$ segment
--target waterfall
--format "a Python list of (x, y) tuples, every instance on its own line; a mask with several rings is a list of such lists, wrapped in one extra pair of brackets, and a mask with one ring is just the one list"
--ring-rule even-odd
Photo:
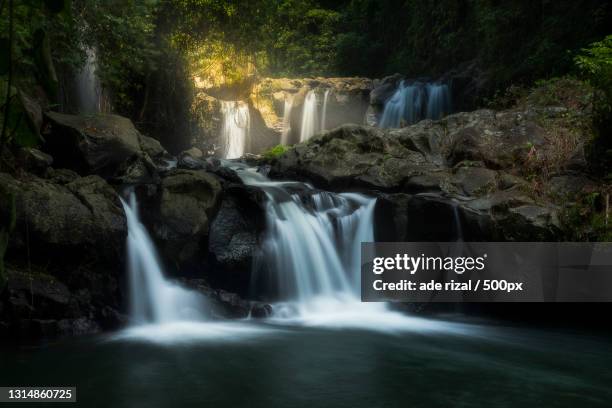
[(104, 94), (100, 81), (97, 75), (97, 54), (94, 48), (89, 47), (85, 48), (86, 56), (85, 64), (81, 70), (77, 75), (76, 79), (77, 97), (77, 109), (80, 114), (92, 114), (109, 111), (108, 101)]
[(205, 309), (204, 299), (197, 293), (183, 288), (165, 279), (153, 243), (139, 217), (135, 194), (131, 193), (129, 199), (129, 204), (121, 200), (126, 215), (128, 229), (127, 246), (128, 271), (130, 291), (130, 311), (132, 319), (139, 323), (167, 323), (181, 321), (202, 320), (201, 311)]
[(336, 302), (353, 305), (360, 302), (360, 260), (361, 243), (374, 241), (373, 217), (376, 200), (359, 194), (351, 193), (336, 194), (318, 190), (307, 184), (296, 182), (281, 182), (271, 181), (254, 169), (236, 163), (234, 167), (245, 184), (260, 187), (267, 195), (266, 208), (267, 230), (259, 260), (259, 266), (267, 275), (259, 276), (256, 269), (254, 279), (267, 279), (268, 286), (284, 301), (290, 302), (300, 315), (310, 312), (317, 302)]
[(327, 130), (326, 129), (326, 123), (327, 109), (328, 97), (330, 92), (330, 88), (329, 88), (325, 90), (324, 95), (323, 106), (322, 110), (321, 131)]
[(451, 99), (448, 85), (444, 84), (428, 84), (427, 87), (428, 98), (427, 111), (426, 110), (427, 118), (437, 120), (450, 113), (451, 107)]
[(457, 203), (453, 203), (453, 214), (454, 224), (455, 240), (458, 242), (463, 242), (464, 238), (462, 224), (459, 211), (459, 207)]
[(284, 106), (282, 127), (281, 140), (281, 144), (288, 145), (289, 139), (289, 135), (291, 131), (291, 125), (290, 123), (292, 106), (293, 106), (293, 95), (289, 95), (285, 97)]
[(418, 82), (406, 85), (405, 81), (401, 81), (396, 91), (386, 103), (383, 112), (379, 125), (382, 128), (396, 128), (415, 123), (423, 119), (438, 119), (451, 112), (450, 92), (447, 84), (430, 83), (426, 84)]
[(306, 95), (303, 105), (302, 120), (300, 138), (300, 142), (304, 142), (308, 140), (316, 133), (318, 129), (317, 106), (317, 98), (316, 94), (314, 90), (310, 90)]
[(222, 142), (224, 146), (224, 153), (223, 157), (227, 159), (233, 159), (242, 157), (247, 151), (250, 123), (249, 108), (247, 104), (237, 101), (221, 101), (221, 111), (223, 115), (223, 121), (221, 133), (222, 138)]

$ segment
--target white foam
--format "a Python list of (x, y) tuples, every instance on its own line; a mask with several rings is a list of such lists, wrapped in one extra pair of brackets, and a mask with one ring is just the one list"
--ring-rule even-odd
[(334, 330), (353, 329), (379, 332), (390, 334), (411, 332), (422, 333), (444, 333), (461, 335), (470, 334), (475, 334), (478, 330), (476, 326), (460, 323), (456, 323), (410, 316), (400, 312), (390, 310), (386, 304), (380, 303), (364, 303), (357, 300), (350, 300), (338, 298), (316, 298), (305, 304), (288, 303), (275, 305), (274, 309), (275, 315), (269, 320), (276, 325), (294, 325), (308, 327), (315, 327)]
[(113, 336), (112, 340), (131, 341), (140, 341), (166, 345), (185, 343), (220, 342), (237, 342), (255, 339), (282, 332), (279, 328), (261, 325), (244, 321), (220, 322), (190, 322), (184, 321), (159, 324), (151, 324), (132, 326)]

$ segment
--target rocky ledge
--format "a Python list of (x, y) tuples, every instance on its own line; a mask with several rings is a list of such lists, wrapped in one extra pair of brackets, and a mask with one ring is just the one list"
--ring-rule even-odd
[(584, 148), (591, 141), (590, 118), (591, 106), (588, 102), (578, 107), (571, 101), (560, 100), (557, 105), (544, 106), (534, 103), (535, 95), (531, 95), (521, 103), (504, 111), (482, 110), (454, 114), (437, 121), (425, 120), (406, 128), (385, 130), (361, 125), (345, 125), (318, 135), (306, 143), (294, 146), (273, 161), (270, 175), (277, 178), (308, 180), (321, 188), (335, 191), (360, 190), (379, 197), (379, 240), (443, 240), (461, 238), (468, 240), (556, 240), (564, 238), (561, 218), (571, 201), (567, 199), (602, 186), (591, 177)]

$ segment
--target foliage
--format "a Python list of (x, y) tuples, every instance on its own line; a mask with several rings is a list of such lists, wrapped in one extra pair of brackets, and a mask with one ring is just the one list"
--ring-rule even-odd
[(265, 152), (263, 154), (264, 159), (271, 161), (281, 156), (290, 149), (287, 146), (279, 144), (271, 148)]
[(605, 34), (612, 9), (608, 3), (591, 0), (582, 0), (570, 2), (530, 2), (526, 1), (502, 2), (487, 0), (444, 0), (440, 1), (396, 0), (381, 2), (374, 0), (351, 0), (343, 10), (338, 33), (338, 67), (341, 74), (355, 74), (378, 76), (399, 72), (411, 75), (438, 75), (467, 61), (477, 61), (491, 81), (493, 89), (502, 89), (514, 82), (528, 83), (534, 79), (567, 73), (572, 69), (572, 54), (591, 40)]
[(142, 90), (148, 73), (158, 69), (157, 58), (163, 55), (157, 47), (154, 40), (159, 0), (85, 0), (74, 10), (83, 21), (80, 27), (81, 40), (81, 48), (95, 49), (98, 55), (98, 75), (105, 87), (111, 90), (115, 107), (119, 112), (128, 113), (133, 109), (134, 102), (133, 97)]
[(603, 96), (597, 105), (601, 116), (608, 118), (612, 115), (612, 34), (602, 40), (591, 44), (588, 48), (584, 48), (581, 54), (575, 57), (575, 62), (582, 73), (593, 85), (603, 92)]
[[(560, 220), (566, 235), (566, 239), (570, 241), (584, 241), (607, 242), (612, 241), (612, 220), (609, 213), (610, 209), (610, 191), (598, 190), (584, 191), (567, 200), (569, 204), (561, 213)], [(609, 205), (606, 207), (606, 200)]]
[[(1, 115), (0, 155), (8, 143), (15, 142), (23, 146), (34, 145), (38, 142), (38, 129), (31, 129), (24, 103), (23, 88), (38, 84), (43, 87), (51, 99), (56, 99), (58, 88), (58, 81), (54, 66), (50, 43), (60, 38), (53, 35), (57, 32), (64, 32), (69, 29), (71, 19), (67, 1), (53, 0), (42, 1), (25, 0), (21, 1), (7, 0), (0, 3), (0, 42), (2, 46), (0, 56), (0, 79)], [(68, 60), (74, 55), (70, 52), (71, 44), (59, 40), (57, 49), (61, 51), (59, 60)]]

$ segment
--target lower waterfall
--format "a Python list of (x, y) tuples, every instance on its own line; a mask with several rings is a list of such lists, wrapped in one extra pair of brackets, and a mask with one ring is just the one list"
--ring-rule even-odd
[(353, 327), (381, 331), (431, 329), (436, 324), (424, 319), (414, 318), (389, 310), (385, 303), (362, 303), (360, 297), (360, 262), (361, 242), (374, 242), (374, 212), (376, 199), (353, 193), (343, 193), (339, 194), (318, 190), (305, 183), (290, 181), (272, 181), (252, 167), (238, 163), (228, 163), (229, 167), (235, 170), (245, 184), (260, 188), (266, 195), (266, 231), (261, 252), (253, 273), (253, 285), (259, 291), (262, 285), (279, 300), (273, 306), (275, 319), (283, 322), (295, 321), (301, 324), (334, 328)]
[(132, 320), (137, 323), (163, 323), (183, 321), (203, 320), (203, 312), (205, 308), (205, 302), (203, 297), (195, 292), (183, 288), (167, 280), (164, 276), (153, 243), (144, 226), (139, 219), (136, 197), (133, 192), (129, 198), (129, 204), (121, 200), (126, 215), (128, 229), (127, 246), (128, 272), (130, 287), (130, 312)]

